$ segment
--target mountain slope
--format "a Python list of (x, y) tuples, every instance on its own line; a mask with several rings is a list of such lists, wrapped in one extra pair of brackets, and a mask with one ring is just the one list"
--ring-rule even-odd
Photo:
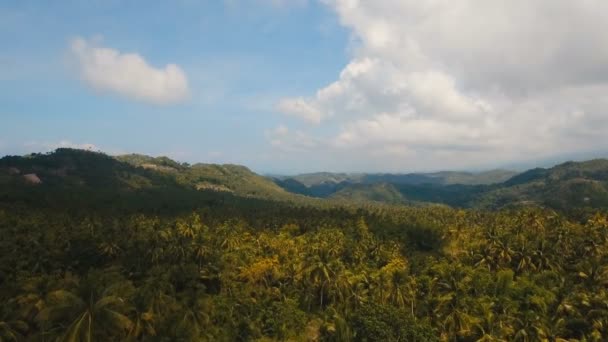
[[(70, 205), (79, 201), (94, 205), (119, 201), (131, 206), (137, 205), (160, 208), (177, 203), (186, 208), (200, 201), (224, 200), (230, 196), (277, 200), (298, 203), (311, 203), (314, 199), (302, 195), (325, 198), (342, 202), (380, 202), (394, 204), (415, 205), (430, 203), (446, 204), (454, 207), (495, 209), (512, 206), (527, 205), (545, 206), (565, 211), (608, 208), (608, 160), (600, 159), (583, 162), (568, 162), (546, 169), (540, 168), (529, 170), (499, 184), (484, 184), (490, 180), (506, 176), (509, 172), (493, 171), (491, 175), (448, 172), (432, 174), (385, 175), (355, 175), (319, 173), (307, 179), (308, 186), (294, 178), (270, 179), (256, 174), (247, 168), (239, 165), (193, 164), (179, 163), (165, 157), (152, 157), (135, 154), (113, 157), (101, 153), (69, 149), (59, 149), (52, 153), (23, 156), (10, 156), (0, 159), (0, 203), (38, 203), (46, 205)], [(466, 181), (470, 184), (451, 184)]]
[(180, 164), (166, 157), (152, 157), (135, 154), (117, 156), (116, 159), (137, 167), (156, 171), (170, 175), (180, 184), (200, 190), (208, 190), (232, 192), (239, 195), (282, 199), (293, 198), (294, 196), (267, 178), (254, 173), (245, 166), (229, 164), (222, 165), (198, 163), (190, 166), (189, 164)]
[(485, 207), (500, 207), (515, 204), (536, 204), (566, 210), (573, 208), (603, 208), (608, 207), (608, 159), (597, 159), (583, 162), (567, 162), (547, 169), (541, 168), (532, 169), (514, 177), (501, 185), (499, 188), (491, 190), (481, 195), (476, 202), (477, 205)]
[(377, 184), (354, 184), (344, 188), (332, 194), (329, 198), (339, 200), (348, 200), (358, 202), (363, 202), (372, 201), (393, 204), (405, 204), (410, 202), (396, 189), (394, 185), (386, 183), (379, 183)]
[(302, 194), (315, 197), (329, 197), (352, 184), (380, 184), (417, 185), (429, 184), (444, 185), (484, 185), (497, 184), (506, 181), (517, 174), (516, 172), (507, 170), (492, 170), (478, 173), (467, 172), (446, 171), (431, 173), (410, 173), (406, 174), (372, 173), (369, 174), (357, 173), (350, 174), (346, 173), (332, 173), (324, 172), (304, 174), (288, 177), (274, 177), (276, 183), (284, 189), (290, 192)]
[[(145, 201), (154, 202), (156, 206), (161, 208), (169, 203), (188, 207), (197, 202), (224, 198), (228, 196), (235, 196), (290, 201), (303, 201), (304, 197), (287, 192), (268, 179), (254, 173), (245, 167), (236, 165), (197, 164), (192, 166), (178, 163), (166, 157), (155, 158), (141, 155), (128, 155), (115, 158), (101, 153), (71, 149), (59, 149), (52, 153), (23, 156), (8, 156), (0, 159), (0, 201), (8, 203), (23, 202), (44, 205), (72, 205), (79, 201), (95, 205), (117, 201), (123, 202), (127, 205), (137, 205), (146, 206)], [(39, 182), (33, 182), (34, 176)]]
[(474, 208), (497, 209), (505, 207), (527, 205), (543, 206), (565, 211), (593, 210), (597, 209), (608, 208), (608, 160), (593, 160), (584, 162), (567, 162), (548, 169), (539, 168), (526, 171), (500, 184), (489, 184), (473, 185), (469, 184), (411, 183), (388, 183), (384, 186), (392, 185), (399, 194), (390, 193), (383, 199), (379, 196), (374, 184), (352, 184), (346, 186), (336, 193), (342, 199), (347, 199), (350, 194), (353, 200), (360, 201), (365, 198), (371, 201), (383, 201), (389, 203), (394, 203), (400, 200), (405, 204), (413, 202), (441, 203), (457, 207)]
[(310, 196), (359, 202), (365, 201), (397, 204), (439, 203), (457, 207), (495, 209), (512, 206), (527, 205), (545, 206), (561, 210), (594, 210), (608, 207), (608, 160), (598, 159), (582, 162), (568, 162), (549, 168), (535, 168), (519, 174), (510, 171), (496, 170), (479, 173), (453, 172), (443, 172), (424, 174), (346, 174), (316, 173), (275, 180), (280, 186), (289, 191)]

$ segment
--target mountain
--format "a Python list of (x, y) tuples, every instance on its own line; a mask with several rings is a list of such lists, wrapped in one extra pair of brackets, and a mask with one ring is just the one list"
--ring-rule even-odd
[(285, 188), (290, 188), (290, 191), (307, 188), (309, 192), (316, 192), (316, 188), (330, 188), (333, 184), (336, 191), (342, 188), (337, 184), (373, 184), (382, 183), (405, 184), (434, 184), (449, 185), (454, 184), (477, 185), (492, 184), (501, 183), (511, 178), (518, 173), (514, 171), (497, 169), (488, 171), (474, 173), (474, 172), (445, 171), (430, 173), (414, 173), (402, 174), (380, 173), (335, 173), (323, 172), (302, 174), (294, 176), (278, 176), (273, 177), (278, 184)]
[(450, 185), (432, 184), (405, 184), (383, 183), (374, 183), (370, 184), (354, 184), (346, 185), (339, 190), (326, 197), (331, 200), (352, 201), (357, 203), (366, 202), (379, 202), (391, 204), (411, 205), (416, 206), (433, 204), (437, 204), (468, 208), (478, 206), (478, 199), (480, 195), (486, 193), (492, 186), (482, 185), (468, 185), (454, 184)]
[(170, 203), (188, 208), (201, 201), (224, 201), (232, 197), (265, 199), (298, 203), (315, 201), (312, 197), (324, 198), (332, 202), (376, 202), (405, 205), (442, 204), (454, 207), (496, 209), (505, 207), (525, 205), (545, 206), (564, 211), (577, 210), (592, 210), (608, 207), (608, 160), (599, 159), (582, 162), (568, 162), (549, 168), (532, 169), (503, 180), (514, 172), (499, 170), (480, 173), (450, 172), (399, 174), (347, 174), (319, 173), (288, 177), (270, 178), (261, 176), (240, 165), (195, 164), (179, 163), (166, 157), (156, 157), (134, 154), (112, 157), (101, 153), (63, 148), (52, 153), (21, 156), (8, 156), (0, 159), (0, 201), (4, 203), (38, 203), (42, 205), (70, 205), (78, 201), (92, 205), (117, 201), (130, 206), (138, 205), (163, 209)]
[(608, 207), (608, 159), (596, 159), (583, 162), (568, 162), (549, 168), (536, 168), (517, 174), (511, 171), (497, 170), (478, 173), (460, 172), (413, 173), (409, 174), (349, 174), (315, 173), (275, 179), (275, 183), (288, 191), (309, 196), (357, 202), (367, 201), (409, 205), (424, 203), (438, 203), (456, 207), (496, 209), (504, 207), (526, 205), (545, 206), (564, 211), (585, 209), (590, 210)]
[(457, 184), (468, 185), (488, 185), (501, 183), (510, 179), (518, 174), (518, 172), (509, 170), (497, 169), (475, 173), (469, 172), (459, 172), (447, 171), (428, 174), (431, 177), (436, 177), (440, 179), (440, 183), (444, 185), (453, 185)]
[(223, 165), (198, 163), (193, 165), (185, 164), (180, 164), (166, 157), (151, 157), (143, 155), (133, 154), (117, 156), (116, 159), (139, 168), (156, 171), (170, 175), (180, 184), (189, 187), (193, 187), (199, 190), (207, 190), (233, 192), (238, 195), (259, 197), (266, 198), (276, 198), (287, 199), (294, 196), (269, 179), (253, 172), (245, 166), (230, 164)]
[(378, 183), (376, 184), (354, 184), (344, 188), (334, 193), (330, 197), (331, 199), (347, 201), (363, 202), (372, 201), (394, 204), (405, 204), (409, 202), (404, 196), (394, 185), (387, 183)]
[(328, 198), (333, 194), (344, 188), (357, 183), (353, 183), (349, 181), (343, 180), (339, 182), (329, 181), (318, 183), (307, 186), (296, 179), (292, 178), (280, 179), (274, 178), (274, 182), (279, 186), (285, 190), (292, 193), (319, 198)]
[[(419, 190), (437, 189), (442, 186), (457, 185), (488, 185), (500, 183), (508, 180), (518, 173), (507, 170), (491, 170), (477, 173), (469, 172), (446, 171), (431, 173), (390, 174), (372, 173), (368, 174), (362, 173), (332, 173), (324, 172), (304, 174), (293, 176), (273, 177), (276, 184), (287, 191), (312, 197), (345, 199), (349, 193), (356, 194), (356, 200), (364, 199), (366, 192), (377, 201), (382, 200), (378, 196), (377, 190), (384, 188), (389, 184), (415, 192)], [(383, 202), (392, 203), (398, 199), (391, 195)], [(378, 184), (385, 184), (377, 188)], [(430, 184), (434, 186), (429, 188)]]
[(21, 202), (26, 203), (37, 203), (41, 206), (71, 205), (78, 201), (94, 205), (115, 201), (119, 201), (131, 206), (136, 205), (161, 208), (165, 206), (182, 204), (186, 209), (198, 202), (222, 199), (232, 196), (268, 199), (287, 201), (301, 201), (304, 197), (287, 192), (272, 181), (253, 172), (244, 166), (232, 165), (198, 164), (192, 165), (176, 162), (166, 157), (152, 157), (134, 154), (112, 157), (98, 152), (61, 148), (51, 153), (22, 156), (8, 156), (0, 159), (0, 201), (7, 203)]
[(336, 184), (344, 182), (353, 183), (361, 182), (362, 178), (366, 175), (363, 173), (343, 173), (321, 172), (314, 173), (301, 174), (294, 176), (278, 176), (272, 177), (279, 180), (294, 180), (302, 184), (307, 187), (312, 187), (317, 185), (324, 184), (332, 183)]
[(557, 209), (566, 210), (573, 208), (603, 208), (608, 206), (608, 159), (596, 159), (582, 162), (568, 162), (549, 168), (537, 168), (524, 172), (501, 184), (498, 188), (488, 191), (480, 196), (475, 203), (479, 206), (499, 208), (506, 205), (519, 204), (534, 204), (552, 207)]

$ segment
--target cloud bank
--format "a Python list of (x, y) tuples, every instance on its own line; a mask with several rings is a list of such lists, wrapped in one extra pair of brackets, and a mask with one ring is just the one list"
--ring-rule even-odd
[(134, 53), (123, 53), (111, 48), (101, 47), (90, 41), (80, 38), (76, 38), (71, 42), (70, 51), (76, 62), (77, 69), (82, 80), (87, 84), (95, 89), (114, 93), (135, 100), (156, 104), (166, 104), (179, 102), (187, 98), (189, 94), (189, 89), (186, 75), (180, 67), (174, 64), (169, 64), (162, 68), (152, 67), (141, 55)]
[[(321, 88), (316, 93), (281, 99), (276, 108), (285, 114), (301, 118), (310, 124), (305, 140), (320, 141), (324, 149), (313, 146), (317, 153), (330, 150), (361, 168), (376, 164), (398, 169), (471, 167), (597, 149), (608, 127), (608, 88), (608, 42), (604, 33), (608, 27), (608, 2), (597, 0), (574, 1), (554, 0), (494, 2), (438, 0), (322, 0), (352, 32), (352, 58), (334, 82)], [(302, 147), (303, 133), (299, 136), (283, 136), (277, 139), (287, 151), (291, 145)]]

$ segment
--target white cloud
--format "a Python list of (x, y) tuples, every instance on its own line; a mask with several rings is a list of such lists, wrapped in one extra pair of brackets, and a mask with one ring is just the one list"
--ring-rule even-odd
[(304, 132), (299, 130), (292, 131), (286, 126), (281, 124), (265, 133), (266, 137), (270, 142), (272, 146), (283, 152), (306, 151), (320, 147), (321, 140), (310, 136)]
[[(597, 0), (572, 1), (556, 0), (493, 2), (438, 0), (320, 0), (337, 13), (341, 23), (353, 32), (352, 59), (334, 82), (320, 89), (313, 95), (282, 99), (276, 109), (320, 125), (307, 132), (310, 139), (321, 141), (326, 148), (316, 153), (340, 152), (345, 160), (373, 160), (381, 164), (409, 168), (414, 164), (420, 167), (455, 167), (497, 163), (595, 149), (603, 131), (608, 130), (608, 100), (602, 94), (608, 93), (608, 41), (605, 36), (608, 25), (608, 2)], [(401, 157), (397, 165), (392, 165), (394, 156)]]
[(279, 102), (277, 106), (277, 109), (285, 114), (301, 118), (311, 123), (317, 124), (321, 122), (323, 115), (320, 110), (316, 108), (314, 104), (302, 98), (292, 98), (290, 99), (284, 99)]
[(75, 59), (80, 76), (89, 86), (99, 90), (112, 92), (136, 100), (157, 104), (165, 104), (179, 102), (188, 97), (189, 91), (187, 77), (181, 68), (174, 64), (168, 64), (163, 68), (156, 68), (152, 66), (141, 56), (135, 53), (123, 53), (111, 48), (97, 46), (94, 42), (80, 38), (76, 38), (71, 42), (70, 51)]
[(281, 124), (275, 128), (274, 133), (279, 136), (284, 136), (288, 134), (289, 132), (289, 130), (287, 126)]

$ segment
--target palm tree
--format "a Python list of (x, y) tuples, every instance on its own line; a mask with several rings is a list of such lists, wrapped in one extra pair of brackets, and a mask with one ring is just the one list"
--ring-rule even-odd
[(320, 253), (315, 255), (310, 255), (304, 262), (303, 272), (308, 280), (310, 286), (316, 289), (319, 296), (319, 307), (323, 308), (326, 299), (326, 296), (329, 291), (329, 287), (333, 287), (336, 275), (338, 270), (342, 269), (342, 264), (328, 253), (320, 250)]
[(156, 315), (154, 311), (154, 298), (145, 298), (144, 295), (140, 295), (134, 302), (133, 311), (133, 323), (128, 334), (129, 338), (133, 340), (138, 340), (143, 339), (146, 337), (156, 336), (157, 332), (155, 327), (156, 321)]
[(203, 263), (208, 262), (213, 254), (213, 248), (211, 244), (211, 239), (207, 236), (206, 232), (197, 235), (191, 242), (191, 248), (193, 256), (197, 261), (199, 270), (199, 273), (203, 268)]
[(489, 300), (489, 298), (486, 298), (480, 302), (478, 308), (478, 317), (480, 318), (478, 324), (476, 324), (477, 332), (481, 337), (476, 341), (479, 342), (483, 341), (486, 342), (490, 342), (507, 341), (507, 338), (512, 335), (514, 331), (509, 322), (505, 321), (501, 315), (496, 313), (495, 303)]
[(52, 333), (59, 333), (59, 340), (68, 342), (87, 341), (105, 341), (114, 338), (125, 337), (127, 332), (132, 328), (132, 321), (124, 314), (130, 309), (125, 299), (112, 291), (116, 287), (99, 288), (95, 286), (95, 279), (90, 276), (81, 282), (77, 288), (72, 291), (62, 289), (51, 292), (47, 295), (46, 306), (37, 316), (37, 320), (41, 322), (43, 326), (50, 325)]
[(9, 318), (8, 315), (4, 315), (4, 319), (0, 320), (0, 342), (15, 342), (19, 341), (24, 340), (29, 328), (26, 322), (22, 321), (23, 320)]
[(129, 339), (134, 340), (145, 340), (151, 337), (164, 334), (162, 330), (166, 319), (174, 312), (178, 311), (180, 307), (175, 298), (171, 294), (175, 292), (170, 281), (170, 276), (163, 271), (165, 270), (159, 268), (151, 271), (150, 277), (138, 288), (136, 293), (132, 300), (133, 304), (131, 315), (133, 323), (129, 332)]
[(205, 332), (205, 328), (209, 327), (210, 321), (209, 313), (212, 312), (211, 301), (206, 298), (201, 293), (194, 292), (185, 295), (182, 301), (182, 305), (176, 327), (177, 336), (186, 337), (192, 340), (199, 340), (204, 337), (211, 338)]

